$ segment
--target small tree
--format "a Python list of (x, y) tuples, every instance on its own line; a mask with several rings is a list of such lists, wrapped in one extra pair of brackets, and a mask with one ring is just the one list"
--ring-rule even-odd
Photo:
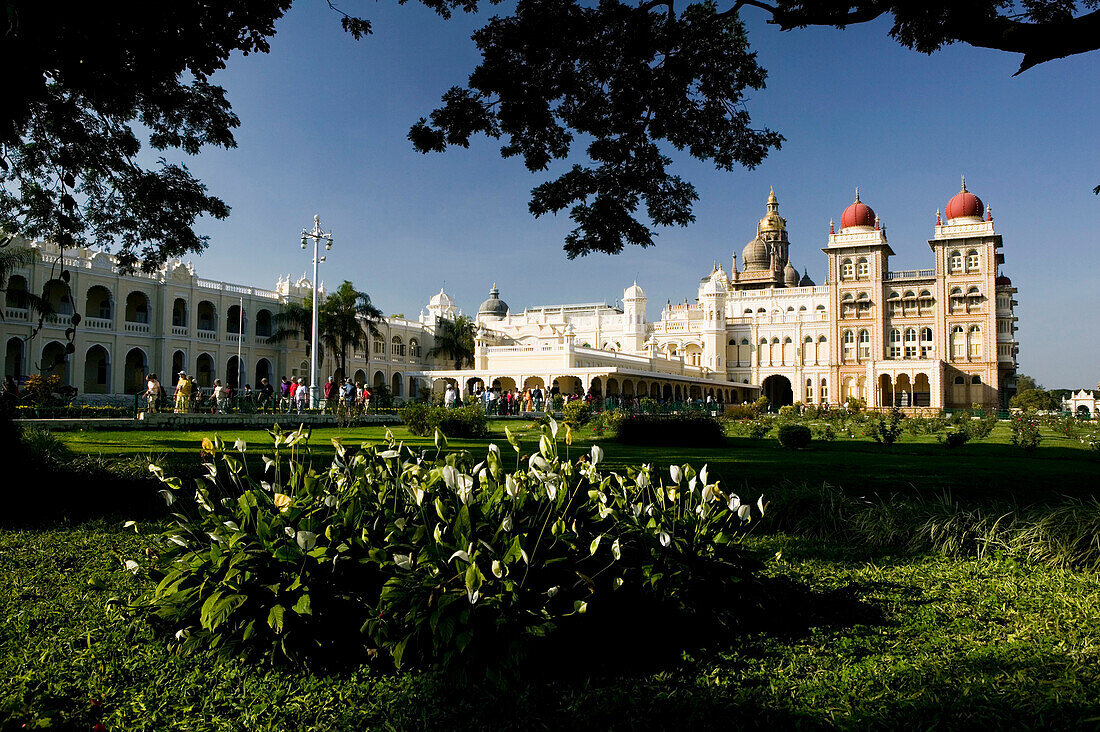
[(880, 416), (871, 420), (868, 427), (868, 433), (879, 444), (892, 445), (902, 433), (904, 416), (896, 406), (886, 417)]

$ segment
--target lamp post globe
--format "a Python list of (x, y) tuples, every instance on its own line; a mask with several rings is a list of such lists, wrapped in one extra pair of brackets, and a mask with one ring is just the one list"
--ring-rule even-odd
[(319, 215), (315, 215), (313, 229), (302, 231), (301, 245), (304, 250), (307, 246), (307, 239), (313, 240), (312, 314), (311, 343), (310, 363), (309, 388), (308, 396), (310, 409), (317, 408), (319, 404), (319, 390), (317, 368), (319, 336), (319, 306), (318, 265), (326, 259), (319, 256), (319, 243), (325, 240), (326, 250), (331, 250), (332, 244), (332, 232), (324, 232), (321, 227)]

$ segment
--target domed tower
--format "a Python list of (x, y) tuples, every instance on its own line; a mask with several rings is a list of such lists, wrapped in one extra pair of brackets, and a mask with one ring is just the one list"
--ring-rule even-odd
[(699, 292), (699, 301), (702, 308), (704, 317), (702, 337), (704, 356), (703, 365), (714, 371), (721, 371), (724, 367), (721, 357), (725, 354), (726, 312), (727, 290), (717, 266), (709, 278), (703, 282)]
[(788, 251), (789, 245), (785, 219), (778, 213), (779, 205), (774, 190), (770, 190), (764, 217), (759, 220), (755, 237), (744, 248), (742, 254), (742, 271), (736, 274), (737, 288), (742, 289), (754, 289), (784, 286), (785, 268), (789, 260)]
[(489, 292), (489, 298), (484, 301), (479, 308), (477, 318), (478, 321), (497, 321), (502, 320), (508, 315), (509, 311), (508, 305), (499, 298), (499, 291), (494, 283)]
[(647, 297), (645, 291), (635, 282), (625, 290), (622, 299), (624, 310), (623, 318), (624, 328), (624, 348), (628, 348), (633, 352), (639, 352), (643, 351), (646, 334), (646, 317)]
[(981, 199), (966, 189), (965, 177), (963, 177), (960, 191), (950, 199), (946, 207), (945, 212), (948, 224), (977, 223), (981, 221), (984, 209)]
[(428, 314), (434, 317), (453, 320), (457, 314), (456, 303), (441, 287), (440, 291), (431, 297), (427, 306)]
[(841, 234), (847, 230), (862, 231), (875, 230), (878, 220), (872, 208), (861, 201), (858, 186), (855, 193), (855, 201), (846, 208), (842, 214), (841, 221)]
[(800, 278), (799, 273), (788, 260), (784, 268), (784, 285), (787, 287), (799, 287)]

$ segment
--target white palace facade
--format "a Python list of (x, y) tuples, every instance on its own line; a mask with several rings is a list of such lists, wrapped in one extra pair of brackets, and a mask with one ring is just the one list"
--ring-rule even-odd
[[(467, 394), (489, 385), (504, 389), (539, 387), (560, 392), (674, 400), (714, 397), (727, 404), (750, 401), (763, 393), (772, 403), (839, 404), (854, 396), (872, 407), (955, 408), (972, 405), (1005, 406), (1016, 385), (1015, 288), (998, 270), (1004, 259), (990, 211), (964, 184), (937, 218), (929, 246), (933, 259), (928, 269), (891, 271), (893, 251), (877, 215), (859, 196), (830, 228), (824, 251), (829, 266), (826, 282), (819, 286), (793, 268), (786, 227), (773, 191), (753, 237), (727, 270), (717, 265), (700, 281), (694, 303), (666, 304), (656, 322), (647, 320), (647, 295), (636, 282), (624, 290), (621, 308), (599, 303), (530, 307), (513, 314), (494, 286), (478, 310), (474, 365), (458, 370), (426, 357), (441, 319), (452, 319), (461, 312), (441, 289), (416, 320), (390, 316), (382, 326), (384, 335), (350, 358), (347, 373), (358, 381), (387, 385), (399, 399), (455, 382)], [(246, 381), (308, 375), (304, 342), (268, 343), (273, 316), (284, 303), (302, 300), (312, 287), (308, 280), (281, 279), (273, 291), (200, 279), (190, 265), (174, 261), (155, 274), (118, 275), (110, 255), (82, 249), (59, 262), (56, 248), (30, 243), (40, 256), (11, 277), (2, 323), (5, 373), (19, 376), (55, 365), (66, 381), (86, 393), (134, 392), (147, 370), (171, 377), (184, 368), (206, 386), (220, 376), (235, 384), (239, 353)], [(32, 339), (36, 318), (20, 303), (19, 287), (52, 295), (54, 312)], [(83, 316), (75, 334), (73, 353), (60, 361), (73, 304)], [(62, 263), (71, 273), (70, 287), (45, 288)]]

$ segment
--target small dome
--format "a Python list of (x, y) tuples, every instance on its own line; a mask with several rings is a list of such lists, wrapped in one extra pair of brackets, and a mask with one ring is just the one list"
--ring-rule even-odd
[(499, 291), (494, 283), (489, 293), (489, 298), (480, 305), (478, 312), (478, 319), (484, 317), (502, 319), (508, 315), (509, 308), (506, 303), (499, 298)]
[(800, 278), (797, 271), (788, 260), (788, 262), (784, 268), (784, 284), (789, 287), (798, 287)]
[(643, 300), (647, 299), (645, 291), (635, 282), (624, 291), (623, 299), (624, 301), (637, 300)]
[(707, 295), (716, 296), (720, 295), (723, 296), (726, 294), (725, 288), (721, 285), (716, 277), (709, 277), (706, 281), (701, 289), (701, 294), (705, 296)]
[(808, 276), (808, 268), (803, 275), (799, 283), (799, 287), (815, 287), (815, 282)]
[(998, 275), (995, 280), (995, 286), (1012, 286), (1012, 281), (1008, 276), (1002, 275)]
[(980, 219), (984, 211), (984, 206), (980, 198), (967, 190), (965, 184), (965, 178), (963, 178), (960, 192), (950, 199), (946, 207), (945, 213), (948, 221), (963, 217)]
[(876, 219), (874, 211), (868, 206), (860, 201), (858, 188), (857, 187), (855, 201), (844, 210), (841, 219), (841, 230), (856, 226), (869, 227), (874, 227)]
[(769, 261), (769, 256), (767, 247), (759, 238), (755, 238), (744, 247), (742, 254), (742, 263), (745, 270), (758, 270), (767, 268)]
[(441, 290), (430, 298), (429, 303), (429, 307), (435, 307), (444, 309), (455, 306), (455, 301), (448, 295), (444, 291), (441, 286)]

